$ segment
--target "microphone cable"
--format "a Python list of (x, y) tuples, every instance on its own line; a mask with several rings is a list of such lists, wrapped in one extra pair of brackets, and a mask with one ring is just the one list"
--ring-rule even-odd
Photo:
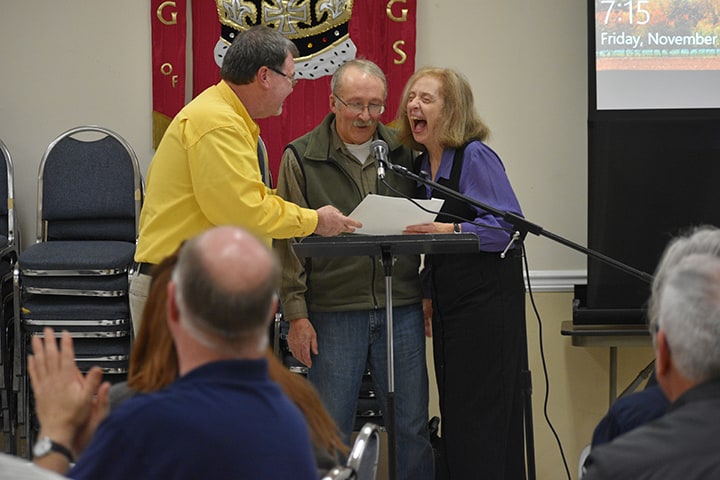
[(544, 349), (542, 321), (539, 311), (536, 304), (531, 284), (529, 266), (527, 256), (527, 249), (523, 246), (523, 261), (526, 279), (527, 279), (527, 288), (528, 294), (538, 325), (538, 340), (539, 350), (544, 377), (545, 393), (543, 404), (543, 411), (544, 417), (556, 441), (563, 463), (568, 480), (571, 480), (571, 476), (563, 446), (558, 434), (549, 417), (548, 408), (550, 392), (550, 386), (549, 377)]

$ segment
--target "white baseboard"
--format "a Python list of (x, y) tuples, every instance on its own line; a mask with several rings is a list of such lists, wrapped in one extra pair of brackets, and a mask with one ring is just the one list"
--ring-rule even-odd
[(574, 285), (587, 284), (587, 270), (530, 270), (530, 281), (533, 292), (564, 292), (573, 291)]

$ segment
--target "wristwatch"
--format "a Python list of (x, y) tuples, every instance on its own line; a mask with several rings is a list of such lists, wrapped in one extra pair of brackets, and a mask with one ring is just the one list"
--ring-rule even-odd
[(47, 436), (46, 436), (37, 440), (37, 441), (33, 447), (33, 456), (36, 458), (41, 458), (53, 452), (55, 452), (63, 455), (68, 459), (69, 463), (74, 463), (74, 458), (72, 452), (66, 447), (53, 441)]
[(461, 224), (457, 223), (453, 223), (453, 231), (455, 234), (459, 234), (462, 233), (462, 229)]

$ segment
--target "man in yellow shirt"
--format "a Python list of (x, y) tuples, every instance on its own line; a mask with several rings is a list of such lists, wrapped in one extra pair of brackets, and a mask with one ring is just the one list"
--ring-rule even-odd
[(135, 261), (139, 264), (130, 285), (130, 304), (133, 323), (137, 331), (149, 288), (151, 267), (176, 250), (183, 241), (215, 226), (232, 225), (243, 227), (270, 244), (273, 238), (303, 237), (310, 234), (331, 235), (352, 231), (361, 224), (341, 214), (335, 207), (327, 205), (315, 210), (302, 208), (281, 198), (264, 184), (258, 162), (259, 127), (254, 120), (281, 114), (284, 99), (291, 93), (296, 82), (294, 78), (294, 56), (298, 52), (293, 43), (276, 31), (264, 26), (258, 26), (240, 33), (228, 49), (221, 70), (221, 81), (205, 90), (178, 113), (166, 131), (148, 170), (146, 195), (140, 218), (140, 229)]

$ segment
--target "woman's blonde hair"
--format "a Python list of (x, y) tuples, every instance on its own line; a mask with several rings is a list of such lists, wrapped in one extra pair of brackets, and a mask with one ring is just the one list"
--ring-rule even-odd
[(472, 140), (486, 140), (490, 133), (489, 129), (481, 119), (475, 107), (472, 90), (466, 78), (460, 73), (454, 69), (433, 67), (424, 67), (415, 72), (408, 81), (404, 89), (395, 123), (398, 129), (400, 140), (409, 147), (415, 150), (424, 151), (425, 147), (414, 140), (410, 123), (408, 119), (407, 107), (410, 90), (419, 79), (428, 76), (438, 79), (441, 85), (439, 93), (443, 101), (443, 105), (438, 128), (438, 141), (443, 148), (457, 148)]

